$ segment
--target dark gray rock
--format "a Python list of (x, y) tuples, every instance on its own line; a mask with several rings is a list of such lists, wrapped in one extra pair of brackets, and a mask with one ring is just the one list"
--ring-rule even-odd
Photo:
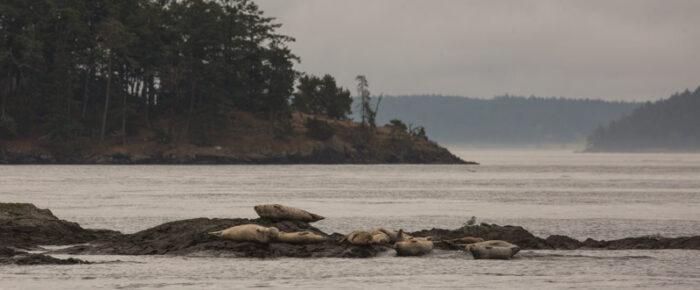
[[(137, 255), (194, 255), (244, 257), (263, 258), (286, 257), (336, 257), (363, 258), (375, 256), (386, 248), (379, 246), (359, 246), (341, 243), (342, 235), (328, 235), (304, 222), (296, 221), (273, 221), (265, 219), (218, 219), (198, 218), (171, 222), (132, 234), (96, 241), (88, 245), (82, 245), (62, 250), (59, 253), (78, 254)], [(310, 231), (328, 238), (327, 242), (319, 244), (297, 245), (281, 243), (262, 244), (251, 242), (236, 242), (214, 236), (207, 233), (243, 224), (256, 224), (269, 227), (273, 226), (284, 232)]]
[(42, 254), (33, 254), (5, 247), (0, 247), (0, 265), (64, 265), (85, 264), (89, 264), (89, 262), (73, 258), (61, 259)]
[[(447, 240), (468, 237), (473, 237), (482, 238), (485, 240), (503, 240), (517, 245), (524, 249), (550, 249), (554, 248), (544, 240), (535, 236), (523, 228), (518, 226), (500, 226), (493, 224), (483, 224), (476, 226), (467, 226), (452, 230), (440, 229), (434, 228), (430, 230), (423, 230), (411, 233), (410, 235), (421, 237), (426, 237), (431, 236), (435, 240)], [(443, 245), (435, 245), (439, 248), (443, 248)], [(449, 245), (444, 247), (449, 249)]]
[(76, 223), (61, 220), (56, 217), (47, 209), (38, 209), (33, 204), (15, 203), (0, 203), (0, 246), (7, 246), (28, 249), (36, 248), (39, 245), (67, 245), (87, 242), (103, 238), (111, 237), (120, 235), (118, 232), (106, 230), (92, 230), (84, 229)]

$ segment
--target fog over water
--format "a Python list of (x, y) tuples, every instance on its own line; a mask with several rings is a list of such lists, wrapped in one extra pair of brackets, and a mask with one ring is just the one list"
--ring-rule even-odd
[(519, 95), (560, 96), (571, 98), (600, 98), (610, 100), (658, 100), (675, 92), (698, 87), (700, 71), (700, 19), (696, 16), (700, 8), (700, 2), (691, 0), (656, 1), (650, 0), (578, 1), (538, 0), (534, 1), (396, 0), (375, 1), (371, 0), (346, 1), (340, 0), (257, 0), (268, 16), (276, 17), (283, 25), (280, 31), (297, 39), (291, 47), (302, 59), (299, 70), (314, 74), (331, 73), (344, 87), (355, 88), (355, 75), (365, 74), (370, 82), (372, 92), (393, 95), (420, 94), (442, 94), (486, 98), (507, 93)]
[[(684, 236), (700, 234), (700, 154), (580, 154), (558, 151), (454, 151), (464, 158), (481, 162), (481, 166), (459, 165), (341, 165), (191, 166), (0, 166), (0, 201), (31, 202), (42, 208), (49, 208), (60, 218), (79, 222), (83, 227), (116, 229), (128, 233), (139, 231), (168, 221), (198, 217), (256, 217), (251, 206), (261, 203), (279, 202), (304, 208), (328, 218), (315, 224), (325, 232), (345, 232), (382, 226), (399, 229), (457, 228), (474, 214), (480, 222), (520, 225), (542, 237), (552, 234), (563, 234), (578, 238), (610, 239), (647, 235)], [(518, 259), (511, 261), (476, 261), (464, 253), (439, 251), (422, 258), (395, 258), (393, 250), (373, 259), (281, 259), (263, 260), (196, 257), (126, 256), (78, 256), (89, 261), (108, 261), (92, 265), (23, 267), (12, 266), (0, 268), (0, 289), (29, 288), (194, 288), (217, 289), (259, 287), (290, 288), (327, 288), (341, 286), (349, 288), (381, 288), (472, 287), (508, 289), (516, 283), (526, 288), (559, 287), (588, 288), (695, 288), (700, 287), (700, 252), (684, 250), (652, 251), (607, 251), (578, 250), (574, 251), (523, 251)]]

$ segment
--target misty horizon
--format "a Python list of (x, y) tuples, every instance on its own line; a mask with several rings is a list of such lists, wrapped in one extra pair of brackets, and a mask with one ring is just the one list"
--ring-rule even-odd
[(510, 1), (440, 1), (438, 6), (435, 2), (411, 1), (281, 1), (259, 0), (258, 4), (268, 17), (276, 17), (281, 26), (280, 31), (297, 39), (289, 46), (301, 59), (298, 69), (314, 75), (332, 74), (343, 87), (354, 88), (354, 77), (359, 74), (367, 76), (373, 93), (390, 95), (437, 94), (487, 98), (503, 94), (549, 96), (570, 98), (636, 101), (656, 101), (684, 89), (694, 90), (700, 83), (700, 58), (696, 52), (700, 50), (700, 39), (696, 37), (700, 21), (694, 14), (700, 9), (700, 1), (591, 1), (569, 2), (541, 1), (520, 2)]

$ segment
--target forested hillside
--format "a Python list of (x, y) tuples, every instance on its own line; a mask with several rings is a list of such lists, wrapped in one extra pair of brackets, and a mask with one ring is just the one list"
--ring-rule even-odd
[(287, 47), (293, 38), (277, 33), (278, 24), (264, 14), (253, 1), (243, 0), (208, 1), (204, 0), (69, 0), (11, 0), (0, 3), (0, 163), (385, 163), (463, 163), (460, 159), (418, 133), (399, 128), (376, 128), (374, 110), (368, 105), (370, 101), (369, 83), (363, 75), (358, 76), (358, 92), (366, 103), (360, 110), (366, 118), (359, 124), (348, 121), (352, 100), (349, 90), (338, 86), (330, 74), (319, 77), (296, 71), (293, 66), (300, 61)]
[(574, 143), (584, 143), (586, 137), (597, 127), (632, 111), (639, 103), (615, 102), (596, 100), (503, 96), (492, 99), (476, 99), (472, 98), (422, 95), (424, 96), (395, 96), (383, 97), (379, 107), (377, 121), (381, 125), (395, 118), (400, 119), (415, 126), (424, 126), (430, 138), (440, 142), (458, 145), (490, 145), (513, 146)]
[(651, 103), (645, 103), (629, 115), (613, 121), (607, 126), (598, 128), (588, 139), (588, 151), (700, 151), (700, 87), (693, 92), (686, 91), (672, 95), (670, 98)]
[(276, 33), (277, 24), (266, 18), (253, 2), (244, 0), (222, 1), (77, 0), (73, 1), (46, 0), (28, 1), (13, 0), (0, 3), (0, 94), (1, 132), (4, 138), (38, 136), (46, 142), (77, 143), (103, 142), (111, 137), (124, 140), (126, 136), (136, 134), (139, 128), (155, 127), (174, 138), (192, 138), (205, 143), (213, 131), (224, 129), (230, 108), (251, 112), (273, 121), (288, 118), (289, 102), (296, 74), (292, 67), (296, 58), (286, 46), (292, 38)]

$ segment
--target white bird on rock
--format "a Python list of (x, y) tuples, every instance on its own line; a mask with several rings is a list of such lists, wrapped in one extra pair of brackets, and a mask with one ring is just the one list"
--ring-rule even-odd
[(464, 224), (467, 226), (471, 226), (475, 225), (476, 221), (476, 217), (474, 216), (473, 216)]

